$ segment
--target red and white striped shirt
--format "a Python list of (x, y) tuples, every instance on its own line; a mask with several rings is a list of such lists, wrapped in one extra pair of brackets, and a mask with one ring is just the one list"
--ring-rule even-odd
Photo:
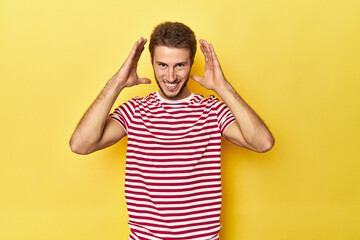
[(120, 123), (127, 133), (128, 137), (126, 160), (125, 187), (125, 195), (129, 217), (130, 234), (129, 239), (136, 240), (188, 240), (219, 240), (220, 222), (221, 198), (221, 173), (220, 158), (221, 136), (228, 125), (235, 120), (228, 107), (214, 96), (206, 98), (197, 94), (192, 94), (184, 99), (173, 101), (162, 98), (158, 92), (153, 92), (149, 96), (141, 98), (136, 97), (118, 107), (108, 116)]

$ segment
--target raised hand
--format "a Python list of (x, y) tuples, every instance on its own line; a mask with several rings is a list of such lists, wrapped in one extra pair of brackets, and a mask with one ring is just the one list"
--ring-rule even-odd
[(87, 154), (109, 146), (115, 143), (125, 136), (126, 134), (125, 130), (118, 124), (108, 118), (110, 110), (123, 88), (133, 86), (139, 84), (150, 83), (150, 80), (146, 78), (139, 78), (137, 72), (137, 65), (147, 40), (144, 38), (140, 38), (134, 45), (130, 54), (116, 74), (109, 80), (104, 88), (85, 113), (78, 124), (70, 140), (70, 146), (73, 152), (80, 154)]
[(142, 84), (147, 84), (151, 83), (150, 79), (146, 78), (139, 78), (137, 72), (137, 70), (138, 62), (142, 53), (144, 49), (144, 45), (146, 44), (147, 40), (147, 39), (141, 37), (134, 45), (130, 54), (123, 64), (121, 68), (119, 70), (113, 77), (114, 78), (124, 87), (131, 87), (135, 85)]
[(212, 44), (207, 43), (205, 40), (200, 40), (200, 49), (202, 50), (205, 60), (205, 70), (204, 75), (202, 78), (197, 75), (192, 75), (191, 78), (198, 82), (201, 86), (205, 87), (206, 89), (213, 90), (216, 92), (223, 88), (226, 85), (227, 81), (223, 73), (219, 62), (216, 55), (213, 47)]

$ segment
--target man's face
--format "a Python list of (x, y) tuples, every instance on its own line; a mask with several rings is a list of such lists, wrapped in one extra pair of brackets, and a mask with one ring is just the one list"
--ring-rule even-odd
[(183, 48), (171, 48), (164, 46), (156, 46), (154, 49), (154, 57), (152, 60), (155, 78), (160, 89), (160, 95), (165, 98), (171, 100), (177, 100), (185, 98), (189, 96), (190, 92), (187, 86), (187, 82), (189, 78), (191, 67), (190, 55), (188, 50)]

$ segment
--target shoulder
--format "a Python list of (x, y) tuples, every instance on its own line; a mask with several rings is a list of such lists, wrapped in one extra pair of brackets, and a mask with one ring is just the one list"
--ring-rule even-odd
[(210, 106), (215, 106), (222, 103), (215, 95), (210, 95), (207, 97), (205, 97), (199, 94), (194, 93), (193, 102), (201, 105)]
[(147, 96), (143, 97), (139, 97), (137, 96), (132, 98), (128, 101), (125, 103), (129, 103), (137, 105), (142, 105), (157, 102), (159, 101), (157, 100), (155, 92), (153, 92), (151, 93)]

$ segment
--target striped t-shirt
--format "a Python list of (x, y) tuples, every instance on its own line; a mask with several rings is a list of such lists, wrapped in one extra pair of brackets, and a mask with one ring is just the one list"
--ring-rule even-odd
[(197, 94), (192, 94), (184, 99), (173, 101), (162, 98), (158, 92), (153, 92), (149, 96), (140, 98), (136, 97), (116, 108), (109, 117), (117, 121), (126, 131), (128, 138), (126, 161), (125, 184), (125, 195), (129, 217), (130, 234), (128, 239), (137, 240), (188, 240), (219, 240), (221, 200), (221, 174), (220, 157), (221, 137), (226, 127), (235, 120), (228, 107), (214, 96), (206, 98)]

